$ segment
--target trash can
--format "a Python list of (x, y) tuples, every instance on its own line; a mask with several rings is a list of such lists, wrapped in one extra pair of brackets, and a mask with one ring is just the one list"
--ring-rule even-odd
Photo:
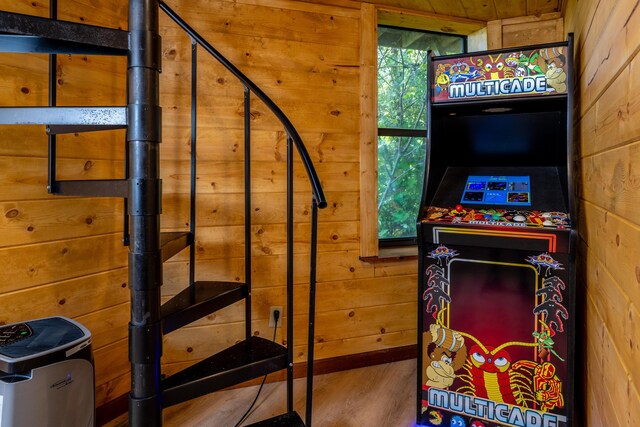
[(0, 427), (89, 427), (95, 425), (95, 396), (93, 359), (91, 349), (91, 334), (84, 326), (68, 318), (57, 316), (0, 326)]

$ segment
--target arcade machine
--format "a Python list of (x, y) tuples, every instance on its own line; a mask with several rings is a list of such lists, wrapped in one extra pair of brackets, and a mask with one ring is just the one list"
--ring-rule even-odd
[(572, 35), (567, 43), (431, 58), (429, 73), (431, 92), (428, 102), (428, 152), (422, 203), (418, 221), (419, 259), (419, 310), (417, 424), (423, 426), (488, 427), (572, 427), (574, 398), (574, 347), (576, 222), (572, 168)]

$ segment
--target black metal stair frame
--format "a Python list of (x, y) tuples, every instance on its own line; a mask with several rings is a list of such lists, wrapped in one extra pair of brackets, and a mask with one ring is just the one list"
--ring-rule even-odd
[[(306, 169), (312, 188), (312, 214), (310, 284), (309, 335), (307, 389), (306, 422), (309, 427), (311, 422), (313, 375), (313, 360), (316, 268), (317, 228), (317, 219), (318, 209), (326, 207), (327, 203), (321, 185), (307, 151), (298, 133), (289, 120), (275, 103), (245, 75), (222, 55), (165, 3), (160, 0), (159, 7), (192, 38), (192, 145), (192, 154), (195, 150), (195, 117), (197, 69), (197, 46), (201, 47), (223, 65), (242, 83), (244, 88), (245, 190), (245, 231), (246, 341), (237, 345), (237, 349), (245, 348), (241, 353), (246, 358), (255, 352), (260, 352), (260, 347), (250, 344), (257, 340), (251, 335), (251, 220), (250, 165), (250, 102), (252, 94), (261, 100), (281, 122), (287, 134), (287, 343), (289, 344), (283, 357), (271, 359), (269, 351), (262, 355), (262, 363), (255, 363), (265, 369), (259, 375), (287, 368), (287, 413), (258, 424), (264, 426), (291, 426), (304, 425), (299, 416), (293, 409), (293, 312), (293, 149), (296, 148)], [(211, 358), (194, 365), (189, 373), (179, 373), (163, 381), (163, 392), (168, 404), (178, 403), (187, 399), (221, 387), (225, 383), (223, 377), (228, 375), (223, 369), (218, 372), (209, 372), (212, 366), (218, 365), (225, 366), (225, 362), (220, 361), (221, 355), (215, 355)], [(181, 389), (174, 384), (189, 382), (183, 378), (191, 376), (202, 378), (198, 385), (190, 386), (193, 394), (172, 392), (173, 388)], [(235, 373), (237, 379), (243, 378), (241, 373)], [(168, 396), (183, 395), (174, 399)], [(254, 371), (253, 376), (258, 376), (258, 371)]]
[[(99, 197), (121, 197), (125, 199), (124, 243), (129, 245), (129, 283), (131, 299), (131, 319), (129, 325), (129, 358), (131, 365), (131, 390), (129, 398), (129, 421), (132, 426), (161, 426), (163, 408), (241, 382), (287, 368), (287, 413), (254, 425), (267, 426), (305, 426), (293, 407), (293, 148), (297, 149), (310, 181), (312, 190), (309, 338), (306, 424), (311, 426), (311, 415), (318, 209), (327, 205), (321, 185), (307, 151), (295, 128), (273, 101), (164, 3), (153, 0), (130, 0), (129, 5), (129, 32), (57, 20), (57, 1), (51, 0), (50, 19), (0, 11), (0, 52), (49, 53), (49, 107), (0, 108), (0, 124), (45, 124), (49, 135), (49, 191), (55, 194)], [(197, 54), (199, 45), (225, 67), (244, 85), (245, 119), (245, 283), (195, 281), (196, 183), (196, 134)], [(252, 95), (258, 97), (282, 123), (287, 135), (287, 348), (251, 335), (251, 282), (250, 101)], [(191, 165), (190, 231), (160, 233), (161, 185), (159, 170), (159, 145), (161, 141), (161, 110), (158, 97), (159, 76), (161, 69), (161, 42), (159, 34), (159, 7), (192, 38)], [(57, 53), (79, 54), (128, 55), (127, 107), (56, 107), (55, 71)], [(162, 336), (220, 309), (242, 300), (246, 301), (245, 340), (161, 381)], [(56, 134), (127, 128), (125, 178), (121, 179), (85, 181), (60, 181), (56, 179)], [(189, 286), (161, 306), (162, 264), (186, 248), (190, 248)]]
[(0, 51), (5, 52), (32, 53), (55, 53), (126, 56), (129, 51), (128, 39), (129, 35), (128, 31), (57, 20), (54, 12), (51, 20), (34, 16), (0, 11), (0, 19), (2, 26), (0, 33)]
[[(61, 181), (56, 180), (56, 134), (119, 129), (128, 127), (127, 107), (56, 107), (56, 75), (57, 53), (72, 54), (126, 56), (129, 51), (129, 32), (121, 30), (57, 20), (57, 0), (50, 0), (50, 19), (21, 14), (0, 11), (0, 52), (31, 53), (49, 53), (49, 107), (0, 107), (0, 124), (43, 124), (47, 126), (48, 140), (48, 191), (53, 194), (75, 196), (123, 197), (127, 206), (128, 186), (127, 176), (119, 180)], [(128, 217), (125, 209), (123, 242), (128, 245)]]

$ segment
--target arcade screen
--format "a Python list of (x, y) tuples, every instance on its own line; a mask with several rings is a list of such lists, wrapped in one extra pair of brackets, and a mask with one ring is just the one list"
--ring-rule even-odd
[(472, 175), (468, 176), (460, 202), (467, 205), (472, 204), (495, 205), (520, 206), (531, 206), (531, 193), (530, 176), (497, 176)]

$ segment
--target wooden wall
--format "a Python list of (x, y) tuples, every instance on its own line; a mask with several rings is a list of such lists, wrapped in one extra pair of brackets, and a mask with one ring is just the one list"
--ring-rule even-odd
[[(363, 13), (358, 2), (307, 3), (289, 0), (222, 0), (217, 2), (177, 0), (170, 4), (280, 105), (304, 138), (329, 197), (329, 208), (320, 213), (316, 357), (322, 359), (415, 344), (416, 260), (393, 260), (371, 264), (360, 261), (360, 132), (361, 94), (361, 34)], [(632, 3), (594, 0), (568, 3), (564, 30), (576, 32), (580, 100), (577, 116), (584, 278), (582, 292), (586, 297), (587, 425), (633, 425), (638, 416), (640, 369), (633, 361), (638, 359), (640, 286), (639, 260), (640, 223), (633, 211), (639, 203), (637, 110), (639, 90), (635, 60), (640, 38)], [(52, 197), (46, 193), (46, 139), (43, 127), (0, 127), (0, 229), (0, 323), (58, 314), (76, 318), (94, 334), (98, 406), (129, 391), (126, 333), (129, 312), (125, 249), (121, 244), (121, 200)], [(242, 87), (201, 51), (199, 61), (197, 279), (244, 281), (242, 230)], [(254, 333), (271, 337), (267, 323), (270, 306), (285, 304), (284, 246), (285, 134), (264, 106), (254, 99), (251, 107), (254, 203), (252, 209), (253, 231)], [(190, 43), (168, 19), (162, 18), (163, 68), (160, 87), (164, 118), (161, 169), (164, 190), (162, 227), (168, 231), (188, 227), (188, 194)], [(57, 71), (60, 105), (124, 105), (126, 60), (62, 55)], [(231, 344), (243, 336), (243, 305), (239, 303), (166, 337), (163, 362), (170, 372)], [(59, 178), (117, 178), (123, 174), (123, 131), (60, 137)], [(0, 55), (0, 104), (5, 105), (46, 105), (46, 56)], [(310, 195), (299, 161), (296, 167), (296, 273), (296, 361), (304, 361)], [(126, 29), (125, 0), (60, 0), (60, 18)], [(185, 287), (189, 256), (184, 253), (164, 266), (164, 295), (168, 297)], [(46, 16), (49, 4), (19, 0), (1, 9)], [(516, 26), (499, 34), (518, 34)], [(525, 44), (550, 41), (531, 39)]]
[[(329, 207), (321, 212), (319, 228), (317, 342), (316, 357), (322, 359), (415, 344), (416, 260), (369, 264), (359, 261), (360, 70), (361, 14), (359, 3), (324, 5), (285, 0), (172, 1), (172, 6), (279, 104), (299, 130), (316, 165), (329, 199)], [(46, 194), (46, 137), (43, 127), (1, 126), (0, 131), (0, 192), (2, 205), (0, 259), (0, 322), (6, 323), (59, 314), (79, 320), (93, 332), (98, 407), (128, 392), (127, 325), (129, 314), (126, 262), (127, 250), (121, 243), (123, 202), (113, 199), (56, 197)], [(233, 77), (199, 51), (198, 200), (196, 278), (203, 280), (244, 280), (242, 182), (242, 89)], [(285, 134), (263, 104), (254, 99), (251, 106), (252, 145), (254, 333), (270, 337), (269, 307), (285, 305)], [(190, 42), (175, 25), (162, 17), (163, 61), (161, 95), (164, 117), (161, 169), (164, 193), (162, 227), (168, 231), (188, 228)], [(58, 60), (59, 105), (125, 105), (126, 59), (63, 55)], [(163, 360), (168, 373), (225, 348), (243, 337), (243, 306), (239, 303), (166, 337)], [(124, 131), (59, 137), (59, 179), (120, 178), (123, 173)], [(0, 102), (3, 106), (47, 105), (47, 57), (43, 55), (5, 55), (0, 55)], [(309, 238), (310, 190), (300, 163), (296, 160), (295, 204), (296, 362), (305, 360)], [(60, 19), (126, 28), (126, 2), (122, 0), (60, 0)], [(165, 265), (163, 294), (167, 298), (187, 285), (188, 254), (182, 254)], [(1, 5), (4, 10), (47, 16), (48, 4), (23, 0)], [(278, 340), (286, 336), (279, 329)]]
[(636, 426), (640, 417), (640, 256), (640, 220), (637, 213), (640, 202), (640, 127), (638, 119), (640, 112), (640, 58), (637, 54), (640, 48), (640, 18), (634, 2), (596, 1), (569, 1), (567, 8), (565, 26), (567, 31), (575, 33), (578, 107), (575, 116), (575, 130), (578, 137), (578, 168), (581, 223), (581, 255), (583, 275), (580, 291), (584, 299), (585, 313), (585, 339), (582, 343), (585, 361), (585, 426)]
[[(320, 212), (316, 357), (320, 359), (415, 344), (415, 301), (417, 265), (415, 261), (369, 264), (359, 261), (360, 234), (359, 201), (360, 179), (360, 70), (361, 8), (278, 0), (266, 2), (249, 0), (209, 2), (202, 0), (174, 2), (176, 11), (276, 101), (301, 133), (318, 171), (329, 200), (329, 208)], [(242, 88), (230, 75), (203, 53), (199, 53), (198, 130), (198, 216), (196, 277), (202, 279), (243, 280), (242, 205)], [(285, 306), (285, 137), (280, 126), (261, 102), (254, 100), (251, 106), (252, 143), (253, 227), (254, 333), (269, 338), (273, 333), (267, 326), (270, 306)], [(190, 50), (188, 42), (168, 20), (161, 21), (164, 58), (161, 99), (165, 111), (162, 173), (165, 197), (164, 208), (169, 217), (163, 225), (180, 229), (185, 224), (187, 199), (186, 165), (190, 148), (188, 127)], [(163, 361), (171, 371), (231, 344), (243, 337), (243, 304), (239, 304), (167, 336)], [(310, 190), (296, 156), (295, 289), (295, 361), (305, 361), (310, 207)], [(183, 288), (189, 259), (184, 255), (166, 265), (164, 291), (167, 296)], [(279, 330), (277, 340), (283, 340), (284, 332)]]
[[(0, 298), (0, 320), (1, 324), (60, 314), (76, 319), (91, 329), (95, 356), (98, 405), (128, 390), (128, 380), (116, 380), (128, 370), (126, 335), (128, 318), (127, 251), (121, 244), (123, 206), (120, 200), (106, 199), (55, 197), (47, 194), (47, 139), (43, 126), (0, 126)], [(125, 105), (126, 58), (60, 55), (58, 59), (57, 86), (59, 105)], [(97, 134), (59, 136), (58, 179), (119, 178), (123, 176), (124, 131), (115, 131)], [(2, 106), (42, 106), (47, 104), (47, 55), (0, 54), (0, 102)], [(59, 19), (98, 25), (126, 28), (127, 22), (126, 2), (118, 0), (61, 0), (59, 7)], [(48, 3), (22, 0), (1, 3), (3, 10), (48, 17)]]
[[(637, 123), (640, 112), (640, 89), (638, 53), (640, 46), (639, 20), (635, 5), (629, 2), (572, 0), (568, 2), (564, 19), (564, 34), (573, 32), (575, 36), (576, 64), (575, 128), (577, 193), (579, 197), (580, 233), (578, 293), (580, 314), (578, 337), (578, 357), (582, 365), (577, 404), (583, 418), (578, 424), (588, 426), (635, 426), (640, 418), (640, 328), (637, 323), (640, 318), (640, 222), (637, 211), (640, 201), (640, 174), (637, 166), (640, 162), (640, 127)], [(536, 17), (524, 17), (522, 24), (506, 29), (505, 22), (513, 23), (517, 19), (488, 22), (489, 46), (529, 44), (529, 34), (551, 34), (552, 23), (548, 22), (536, 27), (525, 22)], [(558, 24), (555, 33), (562, 27)]]
[(512, 47), (555, 42), (565, 39), (564, 26), (564, 21), (560, 12), (555, 12), (536, 15), (516, 17), (507, 19), (495, 20), (487, 22), (487, 48), (492, 49), (507, 48)]

